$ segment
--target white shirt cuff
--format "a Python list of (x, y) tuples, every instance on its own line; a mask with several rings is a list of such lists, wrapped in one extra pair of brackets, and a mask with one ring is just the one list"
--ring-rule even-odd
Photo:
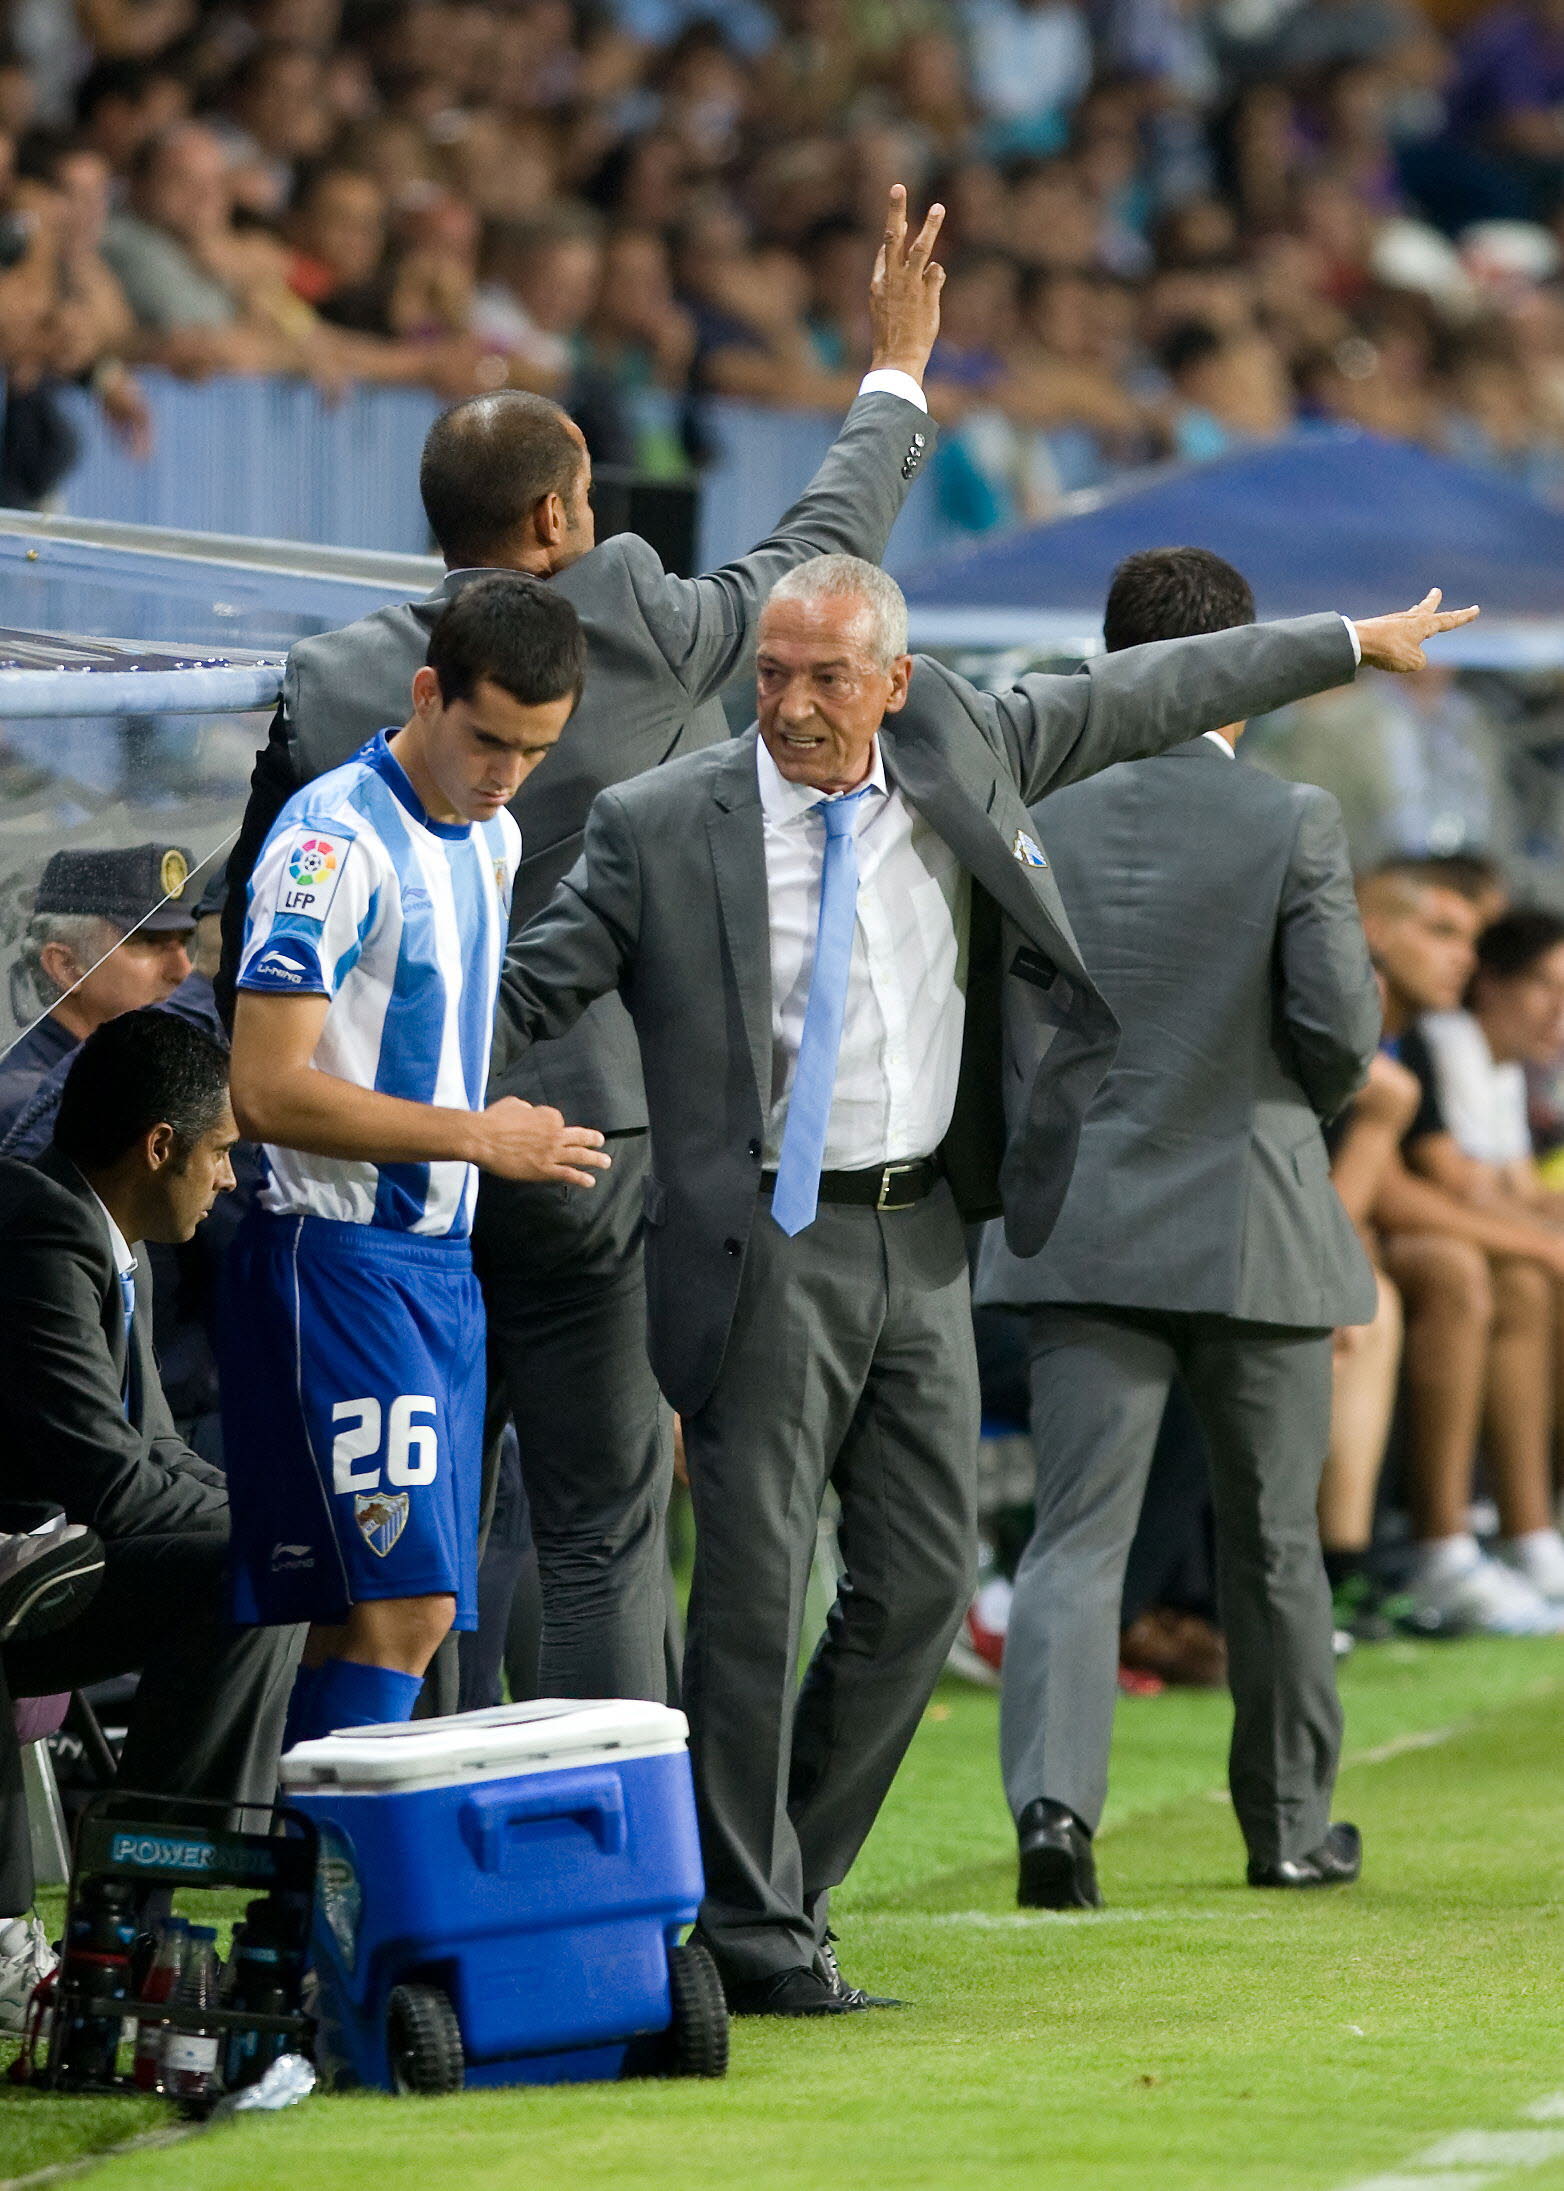
[(1343, 615), (1342, 620), (1346, 626), (1353, 650), (1355, 665), (1360, 666), (1362, 659), (1362, 651), (1361, 642), (1354, 622)]
[(926, 412), (928, 408), (922, 387), (912, 376), (892, 367), (871, 370), (864, 378), (858, 394), (885, 393), (899, 397)]

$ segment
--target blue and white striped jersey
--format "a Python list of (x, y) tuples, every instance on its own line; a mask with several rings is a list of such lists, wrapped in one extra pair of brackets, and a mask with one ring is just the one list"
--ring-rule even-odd
[[(294, 794), (277, 818), (252, 874), (239, 988), (284, 994), (323, 994), (332, 1000), (313, 1062), (352, 1084), (423, 1103), (476, 1110), (485, 1098), (497, 988), (522, 840), (508, 811), (480, 824), (445, 824), (430, 820), (382, 732), (351, 759)], [(459, 1161), (373, 1165), (267, 1146), (262, 1206), (281, 1214), (303, 1214), (425, 1235), (462, 1236), (471, 1231), (476, 1169)]]

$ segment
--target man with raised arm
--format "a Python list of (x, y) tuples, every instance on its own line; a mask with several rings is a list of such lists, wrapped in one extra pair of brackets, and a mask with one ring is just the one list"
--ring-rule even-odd
[[(513, 927), (536, 913), (579, 854), (587, 813), (598, 792), (729, 735), (718, 695), (752, 649), (759, 610), (776, 579), (808, 557), (839, 550), (877, 561), (934, 437), (920, 383), (937, 330), (943, 270), (931, 258), (943, 213), (937, 205), (914, 235), (900, 187), (891, 192), (884, 242), (871, 282), (873, 359), (859, 396), (815, 477), (767, 538), (735, 562), (691, 580), (667, 572), (650, 544), (630, 533), (594, 543), (590, 463), (580, 429), (552, 402), (510, 390), (460, 403), (434, 423), (424, 450), (420, 487), (449, 576), (431, 600), (388, 609), (295, 647), (232, 867), (225, 963), (236, 965), (245, 880), (283, 800), (404, 712), (406, 691), (440, 609), (487, 569), (524, 570), (574, 605), (586, 631), (586, 688), (560, 751), (514, 801), (525, 844), (515, 886)], [(608, 1135), (614, 1168), (590, 1195), (486, 1176), (479, 1197), (473, 1244), (503, 1396), (516, 1422), (544, 1606), (539, 1682), (546, 1695), (663, 1697), (667, 1581), (664, 1518), (672, 1476), (671, 1426), (646, 1359), (643, 1200), (647, 1178), (647, 1102), (634, 1035), (620, 1000), (606, 996), (569, 1035), (518, 1052), (495, 1090), (546, 1103)]]

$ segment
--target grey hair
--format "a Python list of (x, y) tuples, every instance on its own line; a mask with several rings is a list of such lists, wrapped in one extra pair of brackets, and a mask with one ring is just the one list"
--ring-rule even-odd
[(118, 926), (105, 916), (93, 914), (42, 913), (31, 917), (20, 944), (19, 958), (42, 1010), (50, 1011), (63, 992), (42, 965), (42, 950), (53, 943), (70, 949), (84, 968), (104, 958), (122, 936)]
[(858, 599), (868, 606), (874, 625), (874, 649), (883, 667), (908, 652), (908, 614), (905, 598), (897, 582), (875, 564), (849, 554), (828, 554), (808, 559), (784, 575), (774, 587), (769, 600), (813, 603), (831, 599)]

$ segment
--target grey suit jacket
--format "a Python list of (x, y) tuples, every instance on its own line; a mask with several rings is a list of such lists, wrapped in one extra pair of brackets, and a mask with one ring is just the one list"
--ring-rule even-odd
[[(1086, 1112), (1070, 1189), (1044, 1246), (1024, 1258), (991, 1226), (979, 1257), (978, 1298), (988, 1304), (1091, 1302), (1150, 1309), (1200, 1311), (1274, 1324), (1318, 1327), (1369, 1320), (1376, 1296), (1365, 1253), (1330, 1181), (1321, 1128), (1362, 1085), (1380, 1035), (1380, 1008), (1354, 899), (1345, 834), (1336, 800), (1314, 787), (1280, 782), (1197, 739), (1049, 798), (1035, 812), (1087, 963), (1124, 1029), (1116, 1058)], [(1027, 1204), (1049, 1190), (1025, 1152), (1026, 1120), (1014, 1111), (1005, 1191), (1012, 1232), (1032, 1233)], [(1025, 1078), (1038, 1036), (1024, 1014), (1012, 1012), (1005, 1027), (1010, 1076)]]
[[(539, 916), (514, 940), (501, 983), (498, 1048), (564, 1031), (595, 998), (618, 989), (640, 1041), (653, 1143), (646, 1207), (651, 1361), (667, 1396), (684, 1413), (702, 1405), (719, 1373), (756, 1206), (772, 1058), (772, 1002), (763, 828), (753, 733), (600, 794), (589, 818), (582, 858)], [(1022, 992), (1039, 1041), (1029, 1081), (1014, 1090), (1014, 1113), (1030, 1167), (1062, 1196), (1081, 1116), (1114, 1054), (1115, 1018), (1084, 969), (1050, 868), (1027, 863), (1028, 798), (1167, 743), (1226, 708), (1227, 718), (1343, 681), (1353, 673), (1352, 648), (1339, 618), (1316, 618), (1128, 651), (1095, 663), (1080, 677), (1032, 677), (1002, 697), (980, 694), (937, 664), (918, 658), (906, 707), (881, 733), (887, 772), (972, 876), (971, 944), (962, 1071), (952, 1126), (941, 1153), (964, 1215), (993, 1212), (1005, 1125), (1000, 1106), (1001, 990)]]
[(74, 1165), (51, 1146), (35, 1165), (0, 1158), (0, 1484), (11, 1497), (55, 1500), (71, 1518), (108, 1534), (205, 1526), (226, 1509), (224, 1478), (179, 1439), (165, 1401), (152, 1344), (152, 1291), (144, 1254), (137, 1275), (137, 1304), (130, 1340), (136, 1356), (129, 1414), (123, 1400), (127, 1353), (122, 1304), (107, 1224), (90, 1187)]
[[(783, 573), (816, 554), (843, 552), (878, 562), (935, 429), (923, 411), (895, 395), (878, 393), (858, 398), (814, 479), (769, 537), (739, 561), (690, 581), (667, 573), (650, 544), (632, 534), (614, 535), (549, 581), (573, 603), (586, 629), (588, 668), (583, 698), (558, 746), (525, 785), (511, 808), (523, 833), (523, 856), (512, 903), (515, 929), (541, 907), (579, 853), (587, 813), (598, 791), (729, 736), (719, 691), (742, 665), (762, 604)], [(462, 571), (425, 601), (382, 609), (344, 629), (303, 640), (290, 652), (280, 707), (256, 769), (246, 818), (230, 862), (224, 958), (230, 1012), (248, 880), (272, 822), (288, 797), (312, 778), (344, 761), (378, 730), (407, 720), (412, 676), (425, 659), (430, 629), (452, 593), (481, 572)], [(495, 1091), (555, 1105), (572, 1121), (614, 1132), (646, 1126), (646, 1102), (634, 1037), (618, 999), (606, 997), (571, 1035), (514, 1061)]]

